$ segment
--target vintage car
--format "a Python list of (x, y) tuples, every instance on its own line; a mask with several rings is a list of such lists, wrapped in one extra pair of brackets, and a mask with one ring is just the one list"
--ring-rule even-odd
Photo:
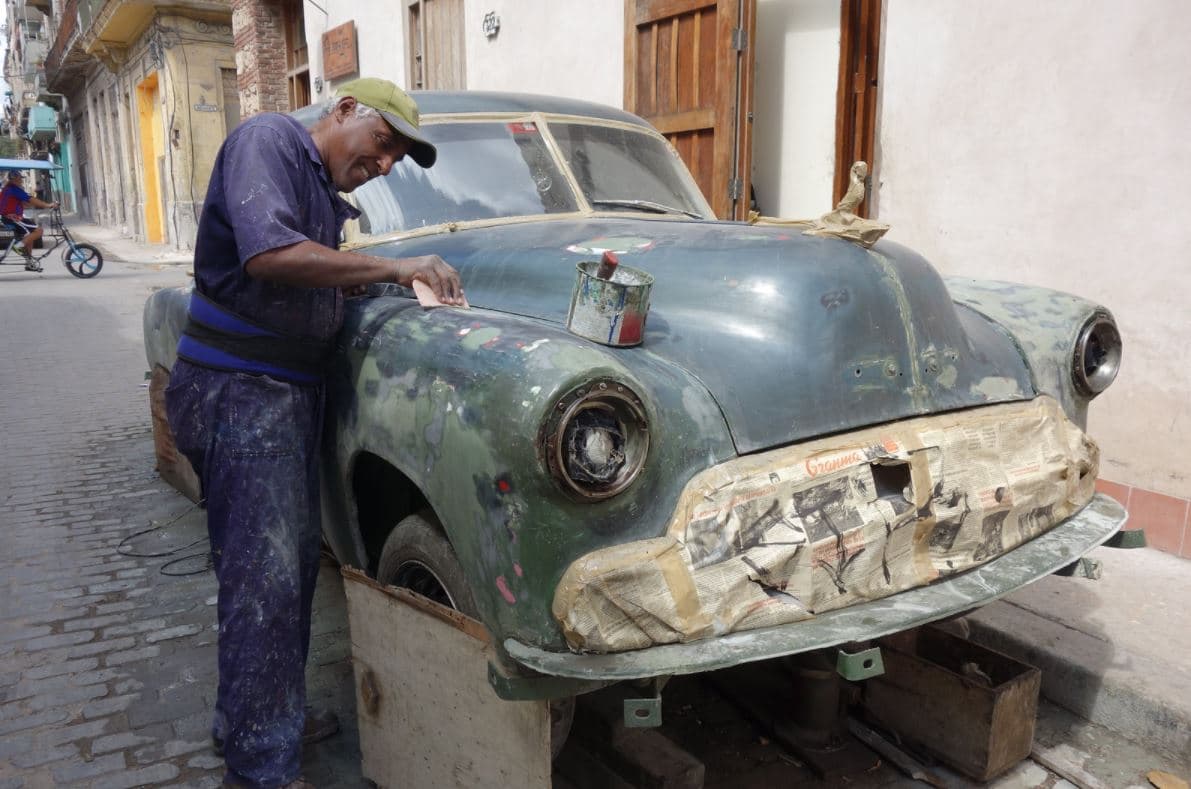
[[(345, 230), (345, 246), (380, 256), (440, 255), (460, 270), (471, 308), (426, 308), (405, 288), (389, 285), (349, 302), (329, 381), (324, 476), (325, 537), (340, 561), (473, 614), (493, 635), (492, 684), (507, 698), (559, 698), (615, 681), (691, 673), (862, 641), (959, 614), (1066, 567), (1115, 535), (1126, 517), (1117, 502), (1094, 492), (1099, 450), (1085, 432), (1087, 405), (1114, 380), (1122, 356), (1119, 332), (1106, 308), (1064, 293), (1012, 284), (943, 277), (918, 254), (889, 240), (850, 239), (803, 224), (718, 222), (671, 144), (643, 120), (618, 109), (562, 98), (470, 92), (415, 93), (439, 162), (429, 171), (404, 162), (349, 196), (364, 215)], [(150, 297), (143, 316), (161, 468), (183, 485), (160, 399), (188, 302), (185, 290), (163, 290)], [(608, 249), (618, 255), (626, 289), (652, 284), (634, 336), (603, 336), (588, 325), (627, 317), (607, 303), (582, 303), (594, 267)]]

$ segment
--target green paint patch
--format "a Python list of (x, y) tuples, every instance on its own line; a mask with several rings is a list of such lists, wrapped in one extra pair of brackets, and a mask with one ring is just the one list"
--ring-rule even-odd
[(501, 334), (500, 329), (492, 327), (487, 328), (473, 329), (463, 336), (461, 340), (462, 347), (469, 350), (477, 350), (486, 344), (499, 338)]

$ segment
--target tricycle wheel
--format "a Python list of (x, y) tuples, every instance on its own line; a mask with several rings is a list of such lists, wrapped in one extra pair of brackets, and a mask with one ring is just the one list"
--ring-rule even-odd
[[(408, 589), (474, 618), (479, 618), (471, 590), (455, 553), (433, 513), (428, 510), (407, 517), (400, 521), (385, 541), (378, 561), (377, 580), (385, 584)], [(575, 701), (573, 697), (550, 700), (552, 757), (557, 757), (569, 734), (575, 711)]]
[(90, 278), (96, 276), (102, 268), (103, 264), (102, 254), (95, 246), (85, 243), (75, 243), (63, 252), (63, 261), (72, 275), (81, 278)]

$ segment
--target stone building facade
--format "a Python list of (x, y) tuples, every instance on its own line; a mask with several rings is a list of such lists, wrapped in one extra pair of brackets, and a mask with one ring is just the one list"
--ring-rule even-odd
[(232, 33), (230, 4), (225, 0), (192, 0), (168, 6), (113, 0), (55, 0), (49, 18), (54, 34), (42, 76), (46, 91), (62, 97), (61, 133), (74, 152), (71, 172), (75, 186), (75, 206), (82, 215), (99, 224), (117, 228), (139, 240), (167, 244), (182, 250), (193, 248), (198, 216), (217, 150), (228, 130), (240, 120), (240, 107)]

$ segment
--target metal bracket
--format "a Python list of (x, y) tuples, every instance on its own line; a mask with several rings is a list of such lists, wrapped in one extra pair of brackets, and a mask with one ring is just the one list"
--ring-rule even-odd
[(742, 28), (735, 28), (732, 32), (731, 44), (733, 49), (738, 52), (743, 51), (748, 47), (748, 32)]
[(1076, 576), (1093, 580), (1100, 580), (1102, 573), (1102, 562), (1097, 559), (1087, 557), (1083, 557), (1055, 572), (1054, 575), (1065, 576)]
[(743, 179), (739, 178), (733, 178), (729, 180), (728, 185), (729, 199), (733, 199), (733, 200), (741, 198), (743, 193)]
[(1106, 547), (1125, 549), (1141, 548), (1147, 546), (1147, 541), (1143, 529), (1138, 528), (1134, 529), (1124, 529), (1119, 531), (1103, 544)]
[(654, 695), (650, 697), (638, 698), (624, 698), (623, 703), (623, 722), (626, 728), (651, 728), (660, 726), (662, 722), (662, 708), (661, 691), (665, 680), (661, 678), (652, 678), (646, 687), (653, 690)]
[(881, 675), (885, 672), (879, 647), (873, 647), (856, 653), (849, 653), (841, 649), (837, 652), (836, 671), (846, 681), (860, 681)]
[(624, 725), (628, 728), (649, 728), (661, 726), (662, 719), (661, 696), (653, 698), (631, 699), (625, 699), (623, 703), (624, 714), (623, 712)]

